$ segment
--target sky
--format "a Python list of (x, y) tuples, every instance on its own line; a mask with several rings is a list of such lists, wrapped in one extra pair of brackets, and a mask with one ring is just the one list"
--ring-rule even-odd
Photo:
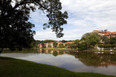
[(62, 11), (67, 11), (68, 13), (69, 18), (67, 20), (68, 23), (65, 25), (63, 25), (64, 31), (63, 30), (64, 36), (61, 38), (57, 38), (54, 32), (50, 29), (43, 30), (43, 24), (47, 22), (48, 22), (48, 18), (46, 16), (44, 12), (38, 10), (34, 12), (31, 12), (31, 17), (29, 21), (31, 21), (36, 26), (32, 29), (36, 31), (36, 35), (35, 33), (34, 38), (36, 40), (72, 40), (81, 39), (82, 35), (86, 33), (91, 32), (94, 30), (103, 30), (107, 29), (107, 30), (112, 32), (116, 31), (116, 0), (60, 0), (62, 4)]

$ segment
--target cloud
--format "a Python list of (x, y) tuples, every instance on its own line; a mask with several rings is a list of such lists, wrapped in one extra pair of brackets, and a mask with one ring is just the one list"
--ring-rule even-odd
[[(40, 26), (41, 30), (37, 30), (37, 33), (34, 38), (37, 39), (43, 40), (46, 39), (54, 39), (59, 40), (63, 39), (68, 40), (80, 39), (83, 34), (87, 32), (90, 32), (96, 29), (98, 30), (102, 30), (107, 29), (110, 31), (116, 31), (116, 9), (115, 11), (116, 7), (116, 0), (61, 0), (63, 8), (62, 12), (63, 11), (65, 11), (65, 9), (68, 13), (69, 14), (68, 23), (67, 25), (64, 25), (64, 35), (65, 33), (64, 37), (59, 39), (57, 38), (56, 37), (55, 33), (53, 32), (49, 29), (44, 31), (43, 29), (42, 31), (42, 26), (41, 28)], [(36, 25), (40, 25), (45, 22), (47, 22), (47, 18), (45, 18), (45, 15), (40, 15), (44, 13), (41, 13), (41, 14), (37, 12), (31, 14), (32, 19), (31, 21), (35, 23), (36, 23)], [(37, 21), (40, 20), (40, 22)], [(38, 26), (34, 27), (36, 28)]]
[(30, 14), (31, 19), (29, 20), (33, 21), (33, 23), (39, 24), (46, 23), (48, 20), (48, 18), (47, 18), (45, 13), (43, 11), (37, 10), (35, 12), (31, 12), (31, 16)]
[[(47, 39), (51, 40), (49, 39), (54, 40), (71, 40), (80, 39), (81, 37), (85, 32), (84, 32), (83, 33), (81, 28), (80, 30), (74, 29), (67, 29), (63, 31), (64, 35), (62, 38), (57, 38), (54, 32), (53, 32), (49, 29), (45, 29), (47, 30), (36, 31), (36, 35), (33, 37), (37, 40), (43, 40)], [(84, 29), (87, 30), (86, 32), (92, 32), (90, 30)]]
[(82, 23), (82, 25), (83, 25), (82, 21), (83, 22), (87, 23), (88, 26), (88, 21), (93, 24), (94, 24), (99, 27), (103, 27), (102, 26), (104, 27), (108, 25), (111, 26), (109, 25), (113, 26), (111, 22), (116, 20), (116, 9), (115, 11), (116, 7), (116, 0), (70, 0), (64, 1), (66, 0), (61, 0), (64, 8), (66, 8), (66, 10), (70, 13), (75, 15), (75, 17), (73, 19), (78, 22), (77, 24), (78, 26), (78, 23)]

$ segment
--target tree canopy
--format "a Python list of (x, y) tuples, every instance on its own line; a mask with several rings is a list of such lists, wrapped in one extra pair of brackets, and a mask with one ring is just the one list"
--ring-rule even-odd
[(58, 43), (56, 42), (54, 42), (53, 45), (55, 48), (57, 47)]
[(81, 41), (80, 41), (78, 46), (79, 50), (86, 50), (92, 48), (94, 48), (96, 44), (98, 44), (100, 41), (101, 40), (99, 35), (96, 33), (87, 33), (83, 35)]
[(21, 49), (24, 47), (30, 47), (30, 45), (33, 40), (33, 36), (35, 32), (32, 30), (30, 29), (35, 26), (34, 24), (28, 21), (30, 17), (30, 11), (41, 10), (47, 13), (46, 14), (46, 15), (49, 19), (49, 21), (43, 25), (45, 29), (50, 27), (52, 30), (57, 36), (58, 37), (62, 37), (63, 35), (62, 31), (63, 31), (62, 25), (66, 24), (67, 23), (66, 19), (68, 18), (68, 15), (66, 11), (64, 13), (60, 10), (62, 9), (61, 2), (58, 0), (0, 0), (0, 45), (1, 51), (4, 48), (10, 48), (11, 50), (15, 50), (16, 48), (20, 50)]
[[(83, 39), (89, 44), (93, 46), (94, 46), (98, 43), (100, 42), (100, 38), (98, 34), (94, 33), (87, 33), (87, 36), (81, 39), (83, 40)], [(85, 35), (86, 35), (86, 34), (85, 33)]]

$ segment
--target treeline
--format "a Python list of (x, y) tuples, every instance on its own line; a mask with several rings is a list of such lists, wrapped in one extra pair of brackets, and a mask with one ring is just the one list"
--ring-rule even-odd
[(73, 46), (74, 48), (78, 48), (78, 50), (86, 50), (95, 49), (96, 47), (105, 48), (111, 48), (115, 49), (116, 47), (116, 37), (113, 37), (109, 36), (111, 37), (103, 36), (102, 36), (97, 33), (90, 32), (92, 33), (88, 33), (84, 34), (80, 40), (75, 40), (75, 42)]
[[(38, 44), (42, 43), (41, 44), (52, 42), (54, 42), (54, 44), (55, 48), (57, 46), (56, 41), (58, 40), (34, 40), (32, 44), (33, 49), (34, 48), (38, 48)], [(76, 40), (61, 40), (62, 43), (70, 42), (74, 42)], [(60, 45), (60, 48), (64, 48), (66, 47), (61, 44)], [(49, 47), (51, 47), (50, 45)]]
[(102, 36), (97, 33), (96, 33), (90, 32), (92, 33), (88, 33), (84, 34), (80, 40), (76, 40), (75, 39), (74, 44), (72, 44), (68, 47), (72, 49), (85, 50), (89, 50), (94, 49), (98, 47), (102, 48), (106, 48), (109, 49), (107, 48), (112, 49), (110, 48), (115, 49), (116, 49), (116, 37), (113, 37), (109, 36), (111, 37), (103, 36)]
[[(113, 37), (109, 36), (111, 37), (103, 36), (102, 36), (97, 33), (96, 33), (90, 32), (92, 33), (88, 33), (84, 34), (80, 40), (76, 39), (78, 40), (67, 40), (69, 41), (65, 40), (61, 40), (62, 43), (71, 42), (75, 42), (72, 44), (66, 44), (65, 46), (62, 44), (59, 45), (59, 47), (60, 48), (68, 48), (72, 49), (85, 50), (89, 50), (94, 49), (98, 47), (103, 48), (110, 48), (115, 49), (116, 47), (116, 37)], [(37, 47), (37, 45), (41, 43), (44, 47), (44, 43), (53, 42), (54, 42), (53, 47), (54, 45), (54, 48), (58, 47), (57, 45), (58, 45), (56, 42), (56, 40), (41, 40), (43, 41), (39, 40), (35, 40), (35, 42), (33, 42), (33, 47)], [(51, 47), (49, 44), (49, 49)]]

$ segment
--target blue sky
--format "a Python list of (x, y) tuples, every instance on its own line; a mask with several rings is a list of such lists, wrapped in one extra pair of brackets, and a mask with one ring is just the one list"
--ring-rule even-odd
[(47, 17), (46, 16), (44, 12), (40, 11), (31, 12), (31, 17), (30, 21), (34, 24), (35, 24), (35, 28), (32, 29), (36, 31), (36, 35), (34, 35), (34, 38), (37, 40), (44, 40), (48, 39), (55, 40), (72, 40), (79, 39), (83, 36), (82, 35), (88, 32), (92, 32), (94, 30), (104, 30), (106, 29), (110, 31), (116, 31), (116, 0), (61, 0), (62, 4), (62, 9), (63, 7), (62, 11), (66, 11), (65, 10), (68, 12), (69, 18), (67, 19), (68, 23), (67, 24), (63, 26), (64, 30), (64, 32), (63, 30), (64, 36), (61, 38), (57, 38), (54, 32), (50, 31), (52, 30), (50, 29), (43, 30), (43, 26), (42, 25), (48, 21)]

